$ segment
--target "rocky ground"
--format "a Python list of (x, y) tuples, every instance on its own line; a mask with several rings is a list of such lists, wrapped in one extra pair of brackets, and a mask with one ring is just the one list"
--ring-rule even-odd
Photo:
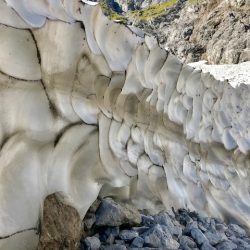
[[(146, 21), (140, 20), (136, 20), (132, 17), (130, 18), (129, 13), (126, 15), (127, 23), (140, 28), (147, 34), (156, 36), (161, 46), (167, 48), (185, 63), (194, 62), (205, 60), (210, 64), (225, 64), (245, 62), (250, 60), (250, 0), (178, 0), (176, 5), (166, 9), (165, 13)], [(118, 1), (122, 9), (128, 8), (128, 1), (123, 1)], [(154, 1), (141, 1), (141, 6), (146, 5), (154, 4)]]
[(171, 250), (178, 249), (189, 250), (193, 249), (210, 250), (237, 250), (250, 249), (250, 239), (245, 230), (236, 224), (226, 224), (218, 219), (214, 218), (205, 217), (197, 213), (182, 209), (175, 211), (171, 215), (164, 211), (153, 216), (137, 210), (131, 206), (119, 204), (110, 198), (96, 201), (89, 210), (83, 222), (84, 236), (81, 240), (80, 249), (93, 250), (101, 249), (110, 250), (124, 250), (129, 249), (133, 250), (140, 249), (160, 249)]
[(55, 250), (127, 250), (125, 249), (133, 250), (142, 249), (151, 250), (155, 249), (168, 250), (180, 249), (185, 250), (250, 250), (250, 238), (245, 229), (236, 224), (226, 224), (219, 219), (202, 216), (202, 215), (195, 212), (184, 209), (174, 210), (169, 215), (165, 210), (155, 215), (150, 215), (145, 211), (139, 211), (134, 207), (125, 203), (118, 202), (108, 197), (103, 199), (97, 199), (89, 209), (84, 219), (81, 221), (76, 209), (66, 204), (58, 192), (49, 196), (45, 199), (43, 217), (41, 220), (41, 227), (39, 230), (40, 239), (38, 249)]

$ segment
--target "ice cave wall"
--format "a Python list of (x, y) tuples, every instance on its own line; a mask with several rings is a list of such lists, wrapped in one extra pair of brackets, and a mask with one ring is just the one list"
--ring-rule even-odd
[(0, 0), (0, 140), (1, 144), (0, 165), (0, 249), (15, 249), (16, 244), (23, 249), (33, 249), (37, 242), (35, 232), (42, 209), (43, 200), (48, 195), (55, 192), (61, 192), (67, 202), (73, 205), (83, 218), (88, 208), (100, 193), (116, 195), (122, 199), (128, 199), (140, 208), (146, 208), (153, 212), (161, 208), (162, 203), (168, 210), (172, 207), (187, 207), (204, 213), (223, 218), (233, 218), (250, 227), (249, 167), (250, 133), (250, 86), (243, 84), (233, 89), (226, 81), (219, 81), (209, 74), (182, 64), (177, 58), (160, 48), (154, 38), (138, 36), (126, 27), (108, 20), (102, 13), (98, 6), (91, 6), (75, 1), (28, 1)]

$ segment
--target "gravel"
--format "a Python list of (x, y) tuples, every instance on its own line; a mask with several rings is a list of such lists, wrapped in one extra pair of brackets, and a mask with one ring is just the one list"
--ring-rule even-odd
[[(202, 216), (196, 212), (185, 209), (181, 209), (174, 211), (174, 215), (170, 215), (165, 210), (155, 215), (149, 215), (139, 211), (137, 209), (130, 206), (128, 211), (134, 211), (136, 218), (141, 218), (139, 224), (137, 219), (128, 222), (127, 217), (124, 221), (124, 210), (128, 209), (127, 205), (120, 204), (114, 201), (110, 198), (106, 198), (101, 201), (99, 207), (95, 208), (94, 212), (92, 207), (87, 214), (86, 218), (90, 217), (88, 213), (95, 214), (94, 218), (99, 218), (101, 213), (103, 218), (105, 217), (110, 219), (115, 218), (119, 225), (113, 226), (114, 222), (110, 220), (105, 226), (102, 221), (101, 226), (98, 221), (94, 223), (91, 229), (87, 227), (84, 219), (83, 223), (86, 237), (81, 240), (80, 250), (87, 249), (120, 250), (131, 249), (129, 250), (144, 249), (157, 249), (172, 250), (176, 249), (189, 250), (235, 250), (250, 250), (250, 238), (245, 230), (240, 225), (234, 224), (227, 224), (216, 218)], [(116, 208), (116, 215), (114, 216), (114, 209), (106, 209), (107, 203)], [(120, 219), (116, 216), (121, 215)]]

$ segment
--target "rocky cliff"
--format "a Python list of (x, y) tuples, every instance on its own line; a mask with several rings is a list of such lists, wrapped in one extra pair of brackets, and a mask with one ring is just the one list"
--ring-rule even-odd
[[(147, 34), (155, 35), (162, 47), (166, 47), (179, 58), (186, 63), (195, 61), (204, 60), (211, 64), (223, 64), (238, 63), (250, 60), (250, 3), (248, 0), (244, 1), (214, 1), (195, 1), (179, 0), (174, 2), (173, 1), (117, 1), (125, 12), (126, 22), (143, 30)], [(163, 13), (160, 11), (153, 15), (152, 7), (156, 9), (168, 2), (173, 2), (173, 3), (165, 8)], [(138, 19), (134, 18), (134, 14), (131, 10), (131, 2), (139, 9)], [(141, 18), (144, 12), (147, 17), (147, 21)]]

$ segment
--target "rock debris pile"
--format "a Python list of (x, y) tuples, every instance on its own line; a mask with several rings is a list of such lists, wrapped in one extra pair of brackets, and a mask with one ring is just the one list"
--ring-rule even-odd
[(154, 215), (150, 215), (145, 212), (140, 212), (131, 206), (126, 205), (122, 205), (114, 201), (110, 198), (106, 198), (101, 201), (97, 201), (89, 210), (84, 220), (85, 237), (81, 241), (80, 249), (95, 250), (99, 249), (108, 250), (124, 250), (128, 249), (132, 250), (141, 249), (160, 249), (171, 250), (178, 249), (189, 250), (193, 249), (210, 250), (237, 250), (250, 249), (250, 239), (245, 230), (237, 224), (225, 224), (219, 219), (206, 217), (194, 212), (184, 209), (180, 209), (170, 214), (164, 211)]

